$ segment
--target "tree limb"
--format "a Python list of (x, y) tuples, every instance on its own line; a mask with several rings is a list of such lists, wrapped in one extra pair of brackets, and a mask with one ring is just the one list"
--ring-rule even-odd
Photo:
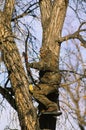
[(28, 14), (29, 14), (33, 11), (39, 7), (37, 6), (30, 10), (31, 7), (39, 3), (36, 3), (38, 2), (35, 3), (31, 5), (21, 14), (11, 19), (13, 20), (10, 21), (14, 21), (27, 15)]
[[(59, 38), (55, 41), (61, 43), (68, 40), (73, 39), (78, 39), (84, 44), (86, 44), (86, 40), (82, 39), (84, 38), (80, 35), (81, 32), (85, 32), (86, 30), (86, 29), (81, 29), (81, 28), (85, 23), (86, 25), (86, 22), (83, 22), (79, 27), (77, 31), (72, 34), (62, 37)], [(84, 45), (83, 44), (83, 46), (84, 46)]]
[(14, 7), (15, 3), (15, 0), (6, 0), (5, 2), (4, 11), (5, 15), (6, 13), (7, 20), (8, 18), (10, 22), (11, 20), (11, 19)]
[(85, 130), (82, 124), (79, 124), (79, 126), (81, 130)]
[[(49, 32), (50, 30), (52, 31), (52, 34), (54, 29), (54, 33), (58, 35), (58, 30), (60, 30), (60, 33), (61, 33), (62, 27), (63, 27), (63, 22), (64, 22), (65, 14), (66, 14), (67, 6), (68, 5), (68, 1), (65, 1), (65, 0), (54, 0), (54, 2), (53, 2), (53, 8), (52, 8), (52, 12), (51, 12), (51, 21), (50, 22), (51, 25), (50, 26)], [(57, 26), (59, 24), (59, 26)], [(51, 30), (51, 28), (53, 29)], [(63, 21), (61, 22), (61, 21)], [(62, 24), (60, 25), (60, 24)], [(56, 29), (56, 28), (58, 28)], [(60, 35), (60, 34), (59, 35)]]
[(79, 73), (75, 71), (69, 70), (60, 70), (61, 73), (65, 73), (63, 72), (69, 73), (76, 74), (82, 77), (83, 78), (85, 78), (86, 76), (85, 72), (83, 75), (83, 73)]
[[(42, 23), (42, 26), (45, 27), (46, 25), (45, 26), (46, 22), (46, 20), (47, 22), (50, 17), (51, 9), (52, 9), (52, 5), (51, 0), (40, 0), (39, 2), (41, 13), (41, 17), (42, 21), (41, 19)], [(46, 11), (45, 12), (45, 10), (46, 10)], [(48, 23), (49, 25), (49, 22)]]
[[(15, 100), (12, 96), (11, 93), (10, 88), (6, 89), (8, 88), (2, 88), (0, 85), (0, 94), (3, 95), (3, 96), (9, 103), (15, 110), (17, 110)], [(12, 89), (11, 88), (11, 90), (12, 90)]]

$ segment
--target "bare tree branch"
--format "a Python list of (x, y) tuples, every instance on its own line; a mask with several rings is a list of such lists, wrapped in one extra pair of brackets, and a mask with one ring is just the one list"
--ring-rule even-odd
[(8, 88), (4, 88), (0, 86), (0, 94), (3, 95), (3, 96), (9, 103), (15, 110), (17, 110), (15, 100), (13, 97), (13, 96), (11, 92), (12, 89)]
[(79, 126), (81, 130), (85, 130), (82, 124), (79, 124)]
[(85, 23), (86, 25), (86, 22), (83, 22), (79, 27), (77, 31), (72, 34), (62, 37), (61, 37), (56, 40), (56, 42), (63, 43), (61, 42), (66, 41), (72, 39), (78, 39), (84, 44), (86, 44), (86, 40), (84, 40), (82, 36), (80, 34), (81, 32), (85, 32), (86, 30), (86, 29), (81, 29), (81, 28)]
[(77, 71), (71, 70), (60, 70), (61, 73), (67, 72), (68, 73), (76, 74), (80, 76), (82, 77), (80, 78), (85, 78), (86, 76), (85, 72), (84, 74), (82, 73), (78, 73)]
[[(21, 14), (11, 19), (13, 20), (10, 21), (14, 21), (27, 15), (28, 14), (29, 14), (33, 11), (39, 7), (37, 4), (39, 3), (37, 2), (31, 5)], [(34, 7), (33, 9), (29, 9), (33, 6), (36, 5), (38, 6)]]

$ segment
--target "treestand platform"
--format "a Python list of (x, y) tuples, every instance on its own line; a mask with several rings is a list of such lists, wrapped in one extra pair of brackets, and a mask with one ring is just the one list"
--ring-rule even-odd
[(40, 114), (45, 115), (50, 115), (55, 116), (59, 116), (63, 113), (61, 111), (57, 111), (49, 112), (47, 111)]

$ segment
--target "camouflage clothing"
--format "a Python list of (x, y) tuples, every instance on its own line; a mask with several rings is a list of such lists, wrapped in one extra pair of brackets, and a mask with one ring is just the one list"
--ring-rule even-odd
[(41, 84), (39, 85), (40, 89), (39, 89), (36, 87), (34, 87), (34, 89), (32, 93), (33, 93), (33, 97), (39, 102), (43, 104), (46, 108), (47, 110), (50, 106), (51, 107), (56, 110), (56, 109), (59, 110), (59, 108), (57, 104), (49, 99), (47, 96), (48, 95), (52, 93), (55, 93), (57, 90), (57, 86), (54, 87), (46, 85), (47, 84)]
[[(58, 92), (58, 87), (61, 81), (61, 75), (60, 75), (57, 73), (50, 72), (46, 72), (46, 75), (44, 72), (41, 78), (40, 79), (40, 84), (39, 82), (38, 87), (35, 86), (32, 92), (33, 96), (36, 100), (44, 105), (46, 109), (50, 109), (51, 111), (55, 110), (59, 111), (59, 107), (56, 102), (48, 98), (48, 96), (49, 94)], [(38, 88), (39, 86), (39, 90)]]

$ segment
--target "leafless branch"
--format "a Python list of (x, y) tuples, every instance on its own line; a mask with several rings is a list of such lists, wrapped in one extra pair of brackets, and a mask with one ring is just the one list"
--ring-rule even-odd
[(4, 88), (0, 86), (0, 94), (3, 95), (3, 96), (9, 103), (16, 111), (17, 109), (15, 104), (15, 100), (12, 96), (11, 93), (10, 89), (11, 90), (10, 88)]
[(84, 73), (79, 73), (73, 70), (60, 70), (61, 73), (65, 73), (63, 72), (75, 74), (81, 76), (83, 78), (85, 78), (86, 76)]
[(85, 130), (82, 124), (79, 124), (79, 126), (81, 130)]
[(78, 39), (84, 44), (86, 44), (86, 40), (84, 40), (82, 36), (80, 34), (81, 32), (85, 32), (86, 30), (86, 29), (81, 29), (82, 26), (86, 24), (86, 22), (83, 22), (79, 27), (77, 31), (72, 34), (66, 35), (68, 36), (61, 37), (56, 40), (56, 42), (63, 43), (61, 42), (66, 41), (72, 39)]
[[(10, 21), (14, 21), (25, 16), (29, 14), (40, 6), (37, 5), (38, 4), (37, 2), (31, 5), (21, 14), (11, 19), (13, 20)], [(33, 9), (29, 9), (33, 6), (36, 5), (38, 6), (34, 7)]]

